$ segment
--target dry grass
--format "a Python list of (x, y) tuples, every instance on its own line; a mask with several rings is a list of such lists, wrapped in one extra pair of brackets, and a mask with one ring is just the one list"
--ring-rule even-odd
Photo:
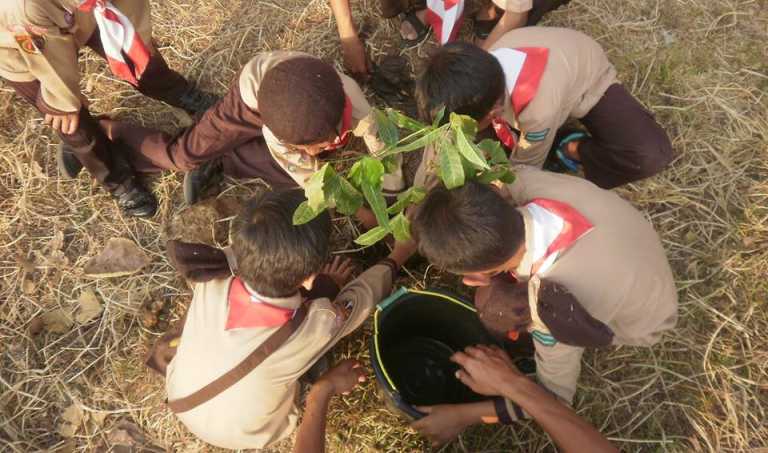
[[(625, 451), (748, 451), (768, 447), (767, 317), (768, 273), (768, 20), (765, 0), (574, 0), (569, 7), (550, 16), (547, 23), (572, 27), (592, 34), (607, 48), (625, 83), (665, 124), (681, 157), (662, 175), (620, 191), (647, 214), (661, 234), (679, 282), (680, 326), (653, 349), (625, 348), (587, 353), (575, 407)], [(76, 180), (59, 179), (54, 165), (54, 139), (31, 109), (2, 87), (0, 102), (4, 113), (0, 125), (0, 451), (95, 451), (118, 420), (130, 421), (140, 426), (152, 443), (170, 451), (214, 451), (189, 435), (164, 406), (162, 384), (142, 366), (143, 353), (165, 322), (146, 329), (141, 321), (141, 305), (161, 300), (170, 320), (189, 302), (189, 292), (165, 260), (163, 246), (169, 222), (181, 210), (180, 175), (164, 174), (153, 182), (163, 206), (152, 221), (123, 218), (107, 195), (83, 174)], [(335, 28), (325, 1), (167, 0), (154, 3), (155, 36), (170, 64), (209, 89), (222, 93), (238, 69), (256, 51), (282, 48), (306, 50), (329, 60), (340, 61)], [(381, 405), (371, 383), (347, 398), (335, 401), (332, 411), (329, 451), (419, 451), (426, 447), (419, 437)], [(98, 57), (84, 55), (84, 88), (95, 110), (170, 129), (181, 122), (175, 112), (115, 81)], [(82, 276), (82, 265), (112, 236), (132, 238), (152, 256), (152, 265), (135, 277), (91, 280)], [(534, 424), (523, 424), (508, 428), (482, 427), (470, 431), (444, 451), (553, 451), (551, 443)], [(92, 288), (105, 304), (104, 314), (89, 324), (75, 324), (62, 333), (33, 333), (37, 315), (59, 308), (73, 314), (80, 292)], [(399, 52), (394, 24), (377, 19), (375, 1), (353, 2), (357, 18), (369, 23), (372, 57)], [(90, 417), (71, 439), (58, 435), (63, 410), (74, 402)], [(403, 285), (455, 284), (454, 278), (416, 264)], [(339, 355), (367, 358), (367, 330), (342, 343)], [(247, 184), (232, 187), (226, 196), (240, 199), (256, 186)], [(340, 250), (349, 244), (349, 223), (338, 222)], [(426, 55), (426, 47), (406, 52), (415, 62)]]

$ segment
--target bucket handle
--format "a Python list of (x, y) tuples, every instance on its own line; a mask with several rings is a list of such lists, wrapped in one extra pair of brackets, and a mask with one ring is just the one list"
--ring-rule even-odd
[(377, 308), (380, 312), (384, 310), (396, 300), (409, 292), (408, 288), (402, 287), (399, 288), (389, 296), (381, 301), (377, 306)]

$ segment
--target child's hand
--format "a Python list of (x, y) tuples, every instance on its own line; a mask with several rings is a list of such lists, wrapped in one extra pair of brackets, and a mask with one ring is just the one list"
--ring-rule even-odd
[(468, 417), (466, 412), (462, 410), (461, 405), (438, 405), (434, 406), (417, 406), (416, 409), (428, 415), (412, 423), (410, 426), (429, 439), (433, 447), (439, 447), (453, 440), (467, 428), (473, 424), (473, 421)]
[(343, 258), (337, 255), (333, 259), (332, 261), (326, 264), (321, 268), (320, 273), (330, 276), (340, 289), (348, 283), (351, 278), (352, 273), (354, 269), (351, 258)]
[(357, 360), (348, 359), (340, 362), (323, 374), (315, 384), (315, 386), (324, 387), (328, 389), (333, 395), (343, 394), (347, 394), (358, 384), (366, 381), (365, 372), (361, 364)]
[(489, 396), (502, 395), (509, 383), (522, 375), (505, 352), (496, 346), (491, 347), (482, 345), (467, 347), (464, 352), (457, 352), (450, 359), (463, 368), (456, 372), (456, 377), (477, 393)]

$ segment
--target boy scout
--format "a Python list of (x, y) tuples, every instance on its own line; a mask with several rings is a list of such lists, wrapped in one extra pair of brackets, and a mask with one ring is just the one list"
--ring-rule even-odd
[[(608, 326), (613, 334), (611, 344), (650, 346), (658, 341), (663, 331), (673, 328), (677, 318), (677, 295), (672, 273), (659, 238), (652, 226), (639, 211), (610, 191), (603, 190), (583, 179), (522, 166), (516, 169), (516, 182), (499, 188), (472, 182), (451, 191), (439, 186), (432, 190), (417, 211), (413, 223), (414, 233), (419, 239), (419, 251), (433, 263), (462, 276), (464, 283), (471, 286), (487, 286), (495, 275), (508, 274), (521, 281), (529, 281), (531, 294), (540, 297), (538, 286), (543, 281), (554, 283), (567, 290), (572, 297), (546, 296), (545, 303), (556, 304), (578, 302), (590, 316)], [(557, 340), (545, 326), (538, 325), (539, 334), (533, 334), (537, 356), (537, 372), (540, 382), (563, 400), (570, 403), (575, 393), (583, 347)], [(485, 402), (461, 407), (441, 406), (431, 412), (429, 423), (441, 426), (448, 438), (454, 437), (469, 424), (479, 422), (481, 417), (498, 415), (503, 421), (514, 418), (494, 410), (494, 404)]]
[[(428, 117), (444, 104), (447, 111), (470, 115), (479, 122), (480, 129), (492, 130), (511, 153), (511, 161), (540, 167), (545, 163), (552, 147), (564, 165), (574, 170), (581, 166), (587, 179), (604, 188), (611, 188), (654, 175), (670, 163), (673, 157), (671, 145), (666, 134), (652, 116), (626, 89), (616, 78), (616, 71), (597, 42), (577, 31), (562, 28), (527, 27), (506, 33), (488, 52), (470, 44), (456, 43), (443, 47), (432, 58), (417, 85), (416, 94), (421, 114)], [(589, 132), (559, 130), (569, 118), (579, 119)]]
[[(111, 139), (128, 144), (133, 165), (140, 172), (150, 172), (168, 169), (191, 172), (185, 178), (184, 195), (188, 203), (197, 202), (201, 192), (221, 172), (235, 178), (260, 178), (276, 188), (303, 187), (311, 175), (323, 165), (318, 158), (322, 153), (344, 147), (353, 134), (363, 138), (370, 152), (375, 153), (385, 146), (377, 137), (377, 128), (371, 114), (371, 108), (357, 83), (320, 60), (300, 52), (288, 51), (260, 52), (246, 64), (222, 100), (209, 109), (196, 124), (173, 136), (136, 125), (108, 120), (101, 121)], [(398, 170), (385, 176), (383, 185), (385, 192), (393, 194), (405, 188), (402, 173)]]
[[(456, 39), (463, 21), (465, 0), (380, 0), (382, 14), (383, 18), (393, 18), (402, 15), (403, 20), (400, 31), (401, 35), (408, 45), (418, 45), (427, 35), (431, 28), (435, 33), (437, 42), (443, 45)], [(486, 49), (493, 44), (507, 32), (517, 28), (537, 24), (545, 14), (570, 2), (570, 0), (494, 0), (482, 2), (474, 21), (474, 34)]]
[[(166, 388), (170, 406), (190, 431), (208, 443), (224, 448), (239, 449), (262, 448), (288, 436), (296, 427), (298, 415), (296, 403), (298, 380), (311, 366), (340, 340), (362, 324), (376, 303), (389, 293), (395, 273), (412, 252), (398, 245), (390, 256), (367, 270), (335, 295), (301, 297), (301, 286), (310, 286), (329, 255), (330, 216), (325, 212), (305, 225), (292, 225), (293, 212), (305, 198), (299, 189), (278, 192), (268, 192), (250, 202), (234, 222), (231, 249), (237, 266), (236, 275), (196, 284), (176, 353), (166, 370)], [(223, 390), (220, 382), (244, 362), (244, 358), (264, 351), (264, 344), (270, 345), (261, 362), (242, 373)], [(291, 329), (277, 344), (273, 338), (287, 327)]]
[(132, 170), (119, 149), (109, 142), (91, 115), (80, 91), (77, 53), (80, 48), (87, 46), (106, 59), (114, 74), (130, 83), (141, 93), (191, 112), (204, 108), (210, 101), (210, 96), (197, 91), (181, 75), (170, 69), (151, 41), (150, 9), (148, 0), (3, 0), (0, 4), (0, 77), (22, 97), (40, 111), (62, 140), (58, 158), (63, 173), (74, 176), (83, 166), (114, 195), (127, 214), (144, 217), (153, 215), (156, 208), (155, 198), (136, 181)]

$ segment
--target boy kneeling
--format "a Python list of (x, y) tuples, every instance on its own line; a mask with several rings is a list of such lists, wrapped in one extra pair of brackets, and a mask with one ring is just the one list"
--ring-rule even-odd
[[(617, 345), (650, 346), (658, 342), (663, 332), (676, 326), (678, 300), (673, 275), (658, 235), (641, 213), (620, 197), (583, 179), (521, 166), (516, 169), (516, 182), (499, 188), (473, 182), (452, 190), (434, 188), (418, 208), (413, 224), (420, 251), (431, 263), (463, 276), (463, 282), (469, 286), (486, 287), (497, 276), (528, 282), (530, 318), (504, 324), (504, 330), (530, 330), (536, 347), (537, 375), (539, 382), (565, 402), (571, 403), (575, 394), (585, 346)], [(485, 403), (457, 406), (437, 406), (429, 410), (430, 415), (419, 421), (418, 428), (441, 443), (457, 436), (467, 425), (494, 418), (507, 422), (521, 414), (512, 405)], [(486, 324), (505, 313), (490, 304), (491, 310), (481, 309)]]
[[(342, 290), (304, 296), (303, 288), (316, 286), (321, 268), (329, 256), (330, 216), (325, 212), (307, 224), (296, 226), (292, 224), (292, 213), (305, 198), (300, 190), (269, 192), (250, 202), (234, 222), (231, 247), (237, 268), (236, 275), (196, 284), (175, 357), (167, 367), (166, 386), (170, 406), (189, 430), (206, 442), (224, 448), (262, 448), (288, 436), (296, 427), (298, 415), (296, 404), (299, 378), (335, 344), (362, 324), (376, 303), (389, 293), (396, 271), (409, 255), (398, 248), (392, 254), (348, 284)], [(240, 374), (228, 387), (221, 390), (221, 379), (258, 349), (263, 350), (260, 364)], [(274, 339), (278, 330), (288, 331), (280, 342)]]

